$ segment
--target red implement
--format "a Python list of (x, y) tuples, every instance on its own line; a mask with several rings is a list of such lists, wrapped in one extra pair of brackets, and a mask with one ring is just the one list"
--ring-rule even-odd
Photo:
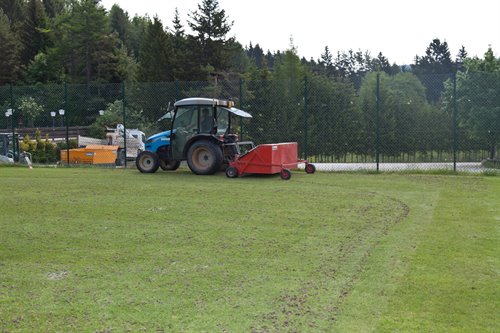
[(289, 143), (265, 144), (257, 146), (246, 153), (237, 157), (234, 161), (230, 163), (226, 173), (227, 177), (234, 178), (246, 174), (275, 174), (279, 173), (282, 179), (288, 180), (291, 176), (290, 170), (298, 169), (298, 163), (306, 163), (306, 173), (314, 173), (315, 169), (314, 165), (310, 164), (305, 160), (298, 160), (298, 146), (297, 142), (291, 142)]

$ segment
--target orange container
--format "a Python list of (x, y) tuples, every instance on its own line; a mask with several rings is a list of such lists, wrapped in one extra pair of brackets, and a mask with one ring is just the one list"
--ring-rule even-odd
[[(84, 148), (70, 149), (69, 152), (69, 164), (90, 164), (94, 165), (103, 164), (115, 164), (117, 158), (117, 154), (118, 146), (108, 145), (88, 145)], [(67, 149), (63, 149), (60, 153), (61, 163), (68, 163)]]

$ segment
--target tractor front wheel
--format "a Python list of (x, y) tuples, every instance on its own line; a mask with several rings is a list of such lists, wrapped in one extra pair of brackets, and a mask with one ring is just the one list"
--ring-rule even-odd
[(204, 140), (195, 142), (189, 149), (187, 156), (187, 162), (189, 167), (193, 173), (200, 175), (208, 175), (213, 174), (220, 170), (221, 166), (223, 162), (223, 157), (222, 150), (219, 146), (212, 142)]
[(167, 160), (159, 159), (159, 165), (162, 170), (169, 171), (174, 171), (178, 169), (180, 165), (181, 162), (179, 161), (171, 160)]
[(159, 166), (159, 160), (158, 156), (154, 153), (150, 151), (143, 151), (137, 156), (136, 161), (136, 165), (138, 170), (142, 173), (153, 173), (157, 171)]

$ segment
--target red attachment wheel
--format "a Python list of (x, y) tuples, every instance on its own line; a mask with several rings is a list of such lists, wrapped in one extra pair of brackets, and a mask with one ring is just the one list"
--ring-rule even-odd
[(238, 172), (237, 168), (231, 166), (227, 168), (225, 172), (227, 177), (230, 178), (237, 178), (238, 176)]
[(312, 164), (308, 164), (310, 163), (306, 164), (305, 169), (306, 173), (311, 174), (315, 173), (316, 169), (316, 167)]
[(288, 169), (282, 169), (280, 173), (280, 177), (284, 180), (289, 180), (291, 177), (291, 171)]

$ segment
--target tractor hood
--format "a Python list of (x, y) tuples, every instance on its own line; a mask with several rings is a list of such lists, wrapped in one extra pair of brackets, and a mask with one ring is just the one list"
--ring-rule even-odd
[(244, 111), (233, 107), (229, 108), (222, 107), (221, 109), (227, 110), (229, 112), (235, 115), (246, 118), (252, 118), (252, 115)]
[[(147, 138), (146, 142), (152, 142), (162, 138), (167, 139), (169, 139), (171, 134), (171, 131), (169, 130), (167, 131), (161, 132), (153, 135)], [(175, 130), (174, 131), (175, 133)]]

